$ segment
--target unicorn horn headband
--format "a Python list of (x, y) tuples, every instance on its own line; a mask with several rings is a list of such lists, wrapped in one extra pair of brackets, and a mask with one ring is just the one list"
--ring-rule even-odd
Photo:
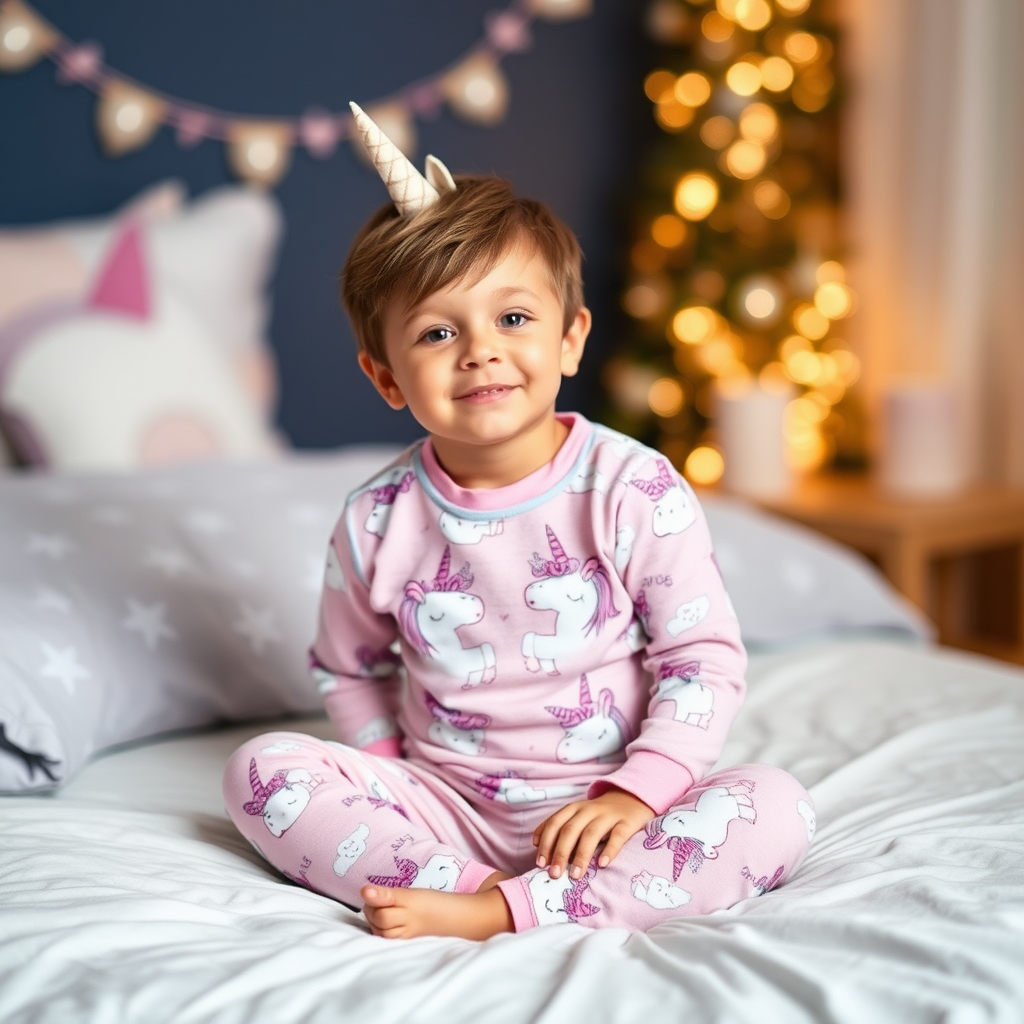
[(455, 191), (456, 185), (451, 174), (442, 162), (430, 154), (426, 157), (425, 166), (426, 175), (422, 175), (370, 117), (356, 103), (350, 102), (354, 119), (369, 157), (384, 183), (400, 214), (404, 217), (411, 217), (437, 201), (442, 191)]

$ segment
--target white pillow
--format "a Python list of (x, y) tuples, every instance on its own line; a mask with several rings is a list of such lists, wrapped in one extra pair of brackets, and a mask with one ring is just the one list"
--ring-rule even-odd
[(878, 569), (866, 557), (811, 530), (758, 510), (740, 500), (711, 496), (700, 497), (713, 540), (716, 558), (737, 614), (744, 642), (750, 647), (774, 645), (842, 629), (859, 628), (892, 630), (926, 640), (934, 638), (935, 628), (919, 610), (895, 590)]

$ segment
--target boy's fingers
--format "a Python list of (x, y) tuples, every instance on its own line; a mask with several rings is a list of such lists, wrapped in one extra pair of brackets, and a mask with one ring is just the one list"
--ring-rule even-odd
[(579, 837), (571, 869), (572, 878), (580, 878), (588, 869), (598, 847), (608, 834), (606, 824), (600, 819), (595, 819), (588, 824)]
[(537, 847), (537, 857), (536, 862), (538, 867), (546, 867), (553, 857), (553, 850), (563, 827), (563, 823), (572, 819), (573, 811), (569, 806), (557, 812), (543, 822), (535, 831), (534, 843)]
[(558, 827), (549, 821), (542, 832), (537, 844), (537, 855), (536, 862), (539, 867), (545, 867), (552, 860), (553, 850), (559, 835), (559, 831)]
[(613, 829), (602, 851), (599, 861), (599, 867), (607, 866), (617, 856), (625, 842), (625, 837), (620, 835), (616, 829)]
[(553, 878), (558, 878), (567, 867), (571, 856), (577, 845), (579, 836), (586, 822), (580, 820), (579, 815), (574, 815), (562, 825), (553, 841), (550, 857), (549, 875)]

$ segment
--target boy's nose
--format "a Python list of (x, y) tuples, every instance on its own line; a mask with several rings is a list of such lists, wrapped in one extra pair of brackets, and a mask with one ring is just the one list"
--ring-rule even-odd
[(481, 366), (487, 363), (500, 361), (500, 349), (495, 340), (485, 332), (463, 332), (464, 346), (460, 364), (465, 368), (471, 368)]

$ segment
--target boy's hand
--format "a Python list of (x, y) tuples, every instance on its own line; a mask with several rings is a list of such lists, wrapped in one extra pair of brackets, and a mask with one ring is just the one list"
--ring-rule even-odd
[(568, 866), (571, 878), (580, 878), (586, 871), (599, 844), (606, 841), (597, 866), (604, 867), (612, 861), (627, 840), (656, 815), (650, 807), (638, 798), (623, 790), (613, 789), (593, 799), (570, 803), (542, 822), (533, 833), (533, 842), (537, 849), (537, 867), (548, 867), (549, 876), (557, 879)]

